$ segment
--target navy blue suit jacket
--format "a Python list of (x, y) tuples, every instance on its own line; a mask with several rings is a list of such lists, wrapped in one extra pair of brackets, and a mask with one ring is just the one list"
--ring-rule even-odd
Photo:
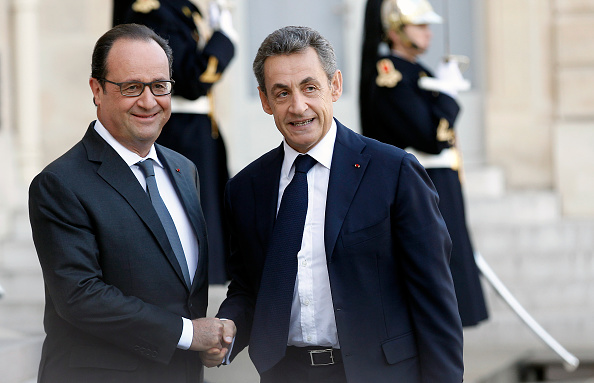
[(46, 296), (44, 325), (47, 335), (43, 346), (39, 375), (40, 382), (196, 382), (202, 380), (202, 366), (198, 353), (176, 349), (182, 329), (182, 316), (191, 319), (205, 316), (207, 305), (207, 285), (208, 253), (205, 225), (198, 198), (198, 175), (192, 162), (169, 149), (156, 145), (158, 155), (167, 170), (185, 208), (199, 241), (199, 262), (191, 289), (185, 284), (180, 267), (167, 238), (165, 231), (146, 193), (124, 160), (95, 131), (92, 122), (83, 139), (70, 150), (45, 168), (31, 183), (29, 199), (30, 217), (34, 241), (44, 276)]
[[(462, 330), (448, 262), (451, 242), (438, 208), (438, 196), (425, 171), (413, 156), (399, 149), (359, 135), (349, 130), (337, 121), (338, 129), (331, 166), (325, 217), (325, 247), (338, 335), (346, 373), (349, 383), (385, 382), (428, 383), (460, 383), (463, 375), (462, 348)], [(248, 345), (256, 299), (268, 244), (275, 218), (280, 174), (284, 153), (281, 145), (253, 162), (228, 182), (226, 194), (226, 212), (232, 235), (230, 266), (232, 279), (226, 300), (222, 303), (218, 316), (233, 319), (238, 329), (233, 356)]]

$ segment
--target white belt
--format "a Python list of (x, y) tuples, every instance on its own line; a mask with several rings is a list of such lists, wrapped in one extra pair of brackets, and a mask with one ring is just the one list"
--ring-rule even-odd
[(171, 96), (171, 109), (172, 113), (204, 114), (209, 114), (211, 110), (210, 102), (207, 96), (202, 96), (195, 100), (189, 100), (180, 96)]
[(460, 160), (458, 150), (455, 148), (448, 148), (444, 149), (438, 154), (429, 154), (421, 152), (409, 147), (404, 150), (412, 154), (416, 157), (423, 167), (428, 168), (449, 168), (454, 170), (458, 170), (460, 164)]

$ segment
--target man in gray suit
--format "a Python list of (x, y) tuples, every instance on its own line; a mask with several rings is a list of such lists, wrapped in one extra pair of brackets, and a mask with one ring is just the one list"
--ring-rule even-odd
[(39, 373), (39, 382), (202, 382), (203, 365), (212, 366), (226, 353), (235, 331), (233, 322), (206, 317), (208, 253), (206, 230), (198, 196), (198, 174), (193, 163), (181, 155), (154, 143), (171, 114), (171, 50), (166, 42), (147, 27), (127, 23), (108, 31), (97, 42), (93, 53), (90, 83), (98, 119), (91, 123), (83, 139), (65, 154), (46, 167), (33, 181), (30, 187), (29, 206), (33, 237), (44, 276), (46, 299), (44, 324), (47, 335), (43, 347)]

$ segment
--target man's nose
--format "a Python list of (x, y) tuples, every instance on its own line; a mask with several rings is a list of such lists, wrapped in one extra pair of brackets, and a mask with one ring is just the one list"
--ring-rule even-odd
[(298, 115), (303, 113), (308, 107), (306, 101), (306, 97), (299, 93), (294, 93), (294, 94), (291, 99), (290, 110), (289, 110), (291, 113), (298, 114)]
[(137, 104), (142, 107), (146, 109), (149, 109), (153, 107), (157, 102), (156, 103), (156, 98), (152, 93), (149, 86), (145, 86), (142, 92), (138, 97), (138, 99)]

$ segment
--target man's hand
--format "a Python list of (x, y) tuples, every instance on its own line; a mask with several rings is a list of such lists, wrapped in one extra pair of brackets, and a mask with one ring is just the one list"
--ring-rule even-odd
[(236, 333), (236, 326), (232, 320), (223, 320), (219, 322), (223, 325), (222, 336), (220, 340), (221, 344), (221, 348), (214, 347), (204, 351), (200, 351), (200, 357), (205, 367), (213, 367), (218, 366), (222, 363), (230, 349), (232, 343)]
[(223, 330), (224, 328), (223, 323), (217, 318), (200, 318), (192, 320), (193, 328), (193, 337), (190, 350), (195, 351), (205, 351), (213, 348), (222, 349)]

